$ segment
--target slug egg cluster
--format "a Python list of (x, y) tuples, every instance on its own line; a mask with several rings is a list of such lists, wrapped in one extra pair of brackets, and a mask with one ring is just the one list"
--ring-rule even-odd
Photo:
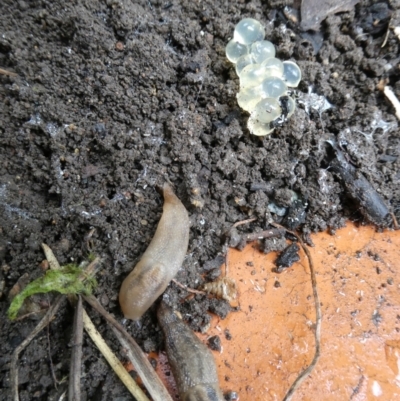
[(251, 133), (258, 136), (264, 136), (273, 132), (275, 126), (288, 118), (294, 113), (296, 105), (294, 100), (290, 95), (290, 88), (297, 87), (301, 79), (301, 71), (297, 64), (291, 61), (282, 61), (275, 57), (276, 52), (273, 44), (265, 39), (265, 29), (259, 21), (249, 18), (240, 21), (235, 27), (233, 39), (229, 41), (226, 47), (226, 56), (235, 66), (240, 82), (240, 90), (236, 97), (240, 107), (250, 113), (250, 117), (248, 121), (248, 127)]

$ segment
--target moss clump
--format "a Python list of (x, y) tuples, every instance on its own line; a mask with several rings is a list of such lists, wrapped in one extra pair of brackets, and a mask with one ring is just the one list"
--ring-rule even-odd
[(19, 310), (27, 297), (40, 293), (47, 293), (53, 291), (63, 294), (81, 294), (90, 295), (97, 283), (93, 277), (86, 277), (83, 269), (73, 264), (68, 264), (56, 270), (48, 270), (44, 276), (35, 280), (30, 283), (17, 295), (13, 299), (8, 311), (8, 316), (12, 321), (16, 318)]

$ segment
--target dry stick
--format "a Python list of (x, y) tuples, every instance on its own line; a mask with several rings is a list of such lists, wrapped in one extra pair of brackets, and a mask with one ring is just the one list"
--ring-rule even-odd
[(384, 40), (381, 46), (381, 48), (384, 48), (386, 45), (388, 40), (391, 27), (392, 18), (391, 18), (388, 25)]
[(232, 228), (238, 227), (238, 226), (250, 223), (257, 220), (257, 218), (252, 218), (250, 219), (239, 221), (233, 224)]
[(101, 259), (98, 257), (96, 257), (85, 269), (79, 277), (82, 281), (83, 280), (89, 277), (94, 277), (98, 269)]
[(395, 114), (398, 119), (400, 120), (400, 103), (392, 89), (388, 86), (385, 86), (383, 90), (383, 91), (385, 95), (392, 104), (395, 110)]
[(385, 33), (385, 37), (384, 40), (381, 46), (381, 48), (385, 47), (387, 43), (389, 36), (390, 31), (388, 27), (386, 34)]
[[(73, 328), (72, 349), (69, 380), (68, 397), (68, 401), (80, 401), (81, 397), (81, 385), (80, 381), (81, 375), (81, 368), (83, 349), (82, 351), (83, 339), (83, 309), (81, 296), (76, 297), (75, 295), (71, 294), (67, 296), (70, 303), (75, 306), (74, 324)], [(82, 280), (95, 275), (97, 269), (101, 259), (97, 256), (85, 269), (78, 277)], [(47, 250), (49, 256), (51, 257), (52, 249)]]
[(391, 212), (390, 214), (392, 218), (393, 222), (394, 229), (397, 230), (399, 229), (399, 227), (396, 216), (395, 216), (394, 212)]
[(394, 32), (398, 39), (400, 40), (400, 27), (398, 26), (396, 27), (394, 27)]
[(53, 305), (49, 308), (47, 312), (43, 318), (24, 341), (15, 349), (12, 355), (11, 364), (10, 375), (12, 383), (12, 392), (14, 401), (19, 401), (18, 386), (18, 359), (19, 355), (29, 344), (40, 331), (49, 324), (55, 314), (59, 308), (64, 298), (64, 295), (59, 295), (56, 299)]
[(173, 401), (165, 387), (151, 365), (146, 356), (138, 345), (119, 322), (109, 313), (108, 313), (93, 295), (89, 296), (84, 296), (83, 299), (91, 305), (95, 309), (106, 319), (108, 323), (117, 328), (124, 336), (128, 342), (133, 356), (135, 360), (133, 364), (137, 372), (154, 401)]
[(226, 277), (228, 276), (229, 268), (229, 247), (228, 249), (225, 256), (225, 267), (224, 276)]
[(59, 382), (56, 377), (55, 371), (54, 370), (54, 366), (51, 354), (51, 345), (49, 329), (50, 325), (49, 323), (47, 326), (47, 338), (48, 342), (49, 360), (50, 362), (51, 372), (54, 383), (55, 388), (58, 389), (58, 386)]
[(130, 393), (134, 396), (137, 401), (150, 401), (135, 381), (129, 374), (119, 360), (112, 351), (107, 345), (102, 337), (96, 328), (84, 309), (83, 310), (83, 324), (86, 331), (90, 337), (107, 361), (116, 374), (126, 387)]
[(4, 69), (0, 68), (0, 74), (5, 75), (7, 75), (12, 77), (16, 77), (18, 74)]
[(24, 314), (24, 315), (18, 317), (13, 321), (15, 322), (23, 320), (30, 316), (36, 315), (42, 311), (41, 309), (40, 311), (36, 311)]
[(248, 234), (244, 236), (244, 239), (248, 242), (249, 242), (261, 239), (271, 238), (278, 237), (282, 236), (285, 232), (287, 230), (279, 228), (274, 228), (274, 229), (262, 231), (260, 232)]
[(135, 369), (135, 367), (136, 361), (134, 353), (135, 353), (130, 344), (124, 337), (118, 329), (112, 325), (111, 328), (120, 343), (123, 348), (123, 351)]
[(305, 379), (306, 379), (315, 367), (317, 363), (320, 356), (320, 347), (321, 327), (322, 317), (320, 304), (319, 297), (317, 289), (317, 284), (315, 270), (312, 257), (308, 249), (298, 234), (286, 229), (278, 224), (274, 223), (272, 225), (278, 228), (283, 229), (287, 232), (295, 236), (298, 240), (308, 259), (311, 276), (312, 287), (315, 306), (316, 313), (315, 334), (315, 352), (314, 357), (312, 361), (308, 367), (300, 373), (287, 392), (282, 401), (289, 401), (292, 397), (294, 393)]
[(203, 291), (192, 289), (184, 285), (175, 279), (170, 280), (176, 284), (176, 285), (190, 293), (192, 293), (202, 295), (207, 295), (207, 293)]
[(81, 391), (80, 382), (81, 374), (82, 354), (83, 332), (83, 312), (82, 299), (79, 295), (77, 302), (75, 306), (75, 310), (73, 330), (72, 351), (70, 366), (68, 398), (69, 401), (80, 401), (81, 397)]

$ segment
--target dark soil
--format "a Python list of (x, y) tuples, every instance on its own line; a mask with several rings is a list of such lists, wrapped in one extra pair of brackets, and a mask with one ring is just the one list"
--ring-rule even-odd
[[(287, 20), (279, 2), (247, 1), (84, 0), (80, 1), (3, 0), (0, 18), (0, 68), (17, 73), (15, 77), (0, 74), (0, 211), (1, 307), (0, 374), (0, 400), (9, 399), (10, 379), (8, 374), (11, 351), (26, 337), (38, 321), (27, 319), (11, 324), (5, 317), (9, 291), (25, 272), (31, 280), (43, 275), (41, 242), (50, 245), (62, 264), (88, 258), (88, 233), (95, 228), (90, 240), (94, 253), (104, 258), (96, 295), (108, 310), (123, 319), (116, 299), (121, 282), (149, 244), (162, 211), (162, 198), (155, 188), (168, 179), (189, 211), (192, 224), (188, 256), (176, 279), (196, 289), (207, 277), (216, 279), (227, 232), (235, 222), (255, 217), (257, 221), (237, 228), (240, 233), (267, 229), (269, 221), (285, 222), (268, 209), (269, 201), (281, 208), (291, 206), (294, 191), (305, 206), (306, 218), (300, 229), (306, 239), (309, 233), (343, 226), (347, 218), (365, 223), (369, 214), (352, 199), (340, 177), (329, 168), (334, 153), (326, 140), (334, 138), (350, 161), (380, 195), (388, 208), (400, 218), (400, 137), (393, 107), (377, 87), (387, 82), (400, 99), (399, 39), (390, 31), (386, 45), (381, 48), (389, 25), (400, 26), (400, 1), (384, 2), (378, 18), (370, 0), (359, 3), (353, 11), (330, 16), (322, 23), (320, 33), (301, 33), (295, 22)], [(293, 118), (267, 138), (251, 137), (246, 128), (247, 115), (237, 106), (238, 79), (223, 50), (237, 22), (245, 16), (257, 18), (266, 26), (267, 38), (277, 46), (279, 58), (296, 60), (304, 73), (299, 89), (300, 105)], [(65, 390), (71, 349), (70, 344), (73, 310), (65, 303), (48, 329), (41, 332), (24, 353), (20, 365), (20, 400), (57, 400)], [(130, 396), (91, 343), (85, 337), (82, 380), (83, 400), (127, 400)], [(188, 293), (172, 284), (167, 291), (169, 301), (195, 329), (206, 329), (211, 311), (223, 317), (229, 312), (229, 304), (198, 295), (182, 302)], [(130, 322), (126, 324), (145, 351), (159, 350), (163, 342), (153, 309), (144, 316), (141, 327)], [(321, 114), (310, 108), (306, 95), (310, 87), (315, 94), (323, 96), (334, 106)], [(119, 355), (113, 336), (100, 318), (91, 313), (101, 332)], [(54, 386), (49, 355), (59, 386)], [(48, 296), (38, 299), (42, 305), (52, 300)]]

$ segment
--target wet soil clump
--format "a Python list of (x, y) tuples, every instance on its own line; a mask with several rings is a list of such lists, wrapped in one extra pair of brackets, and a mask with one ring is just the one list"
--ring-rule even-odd
[[(346, 185), (330, 165), (334, 157), (328, 141), (335, 140), (349, 162), (369, 182), (390, 211), (400, 218), (400, 136), (394, 110), (379, 88), (389, 84), (400, 99), (398, 39), (391, 30), (383, 47), (388, 26), (400, 26), (400, 2), (382, 2), (390, 17), (375, 25), (373, 1), (363, 1), (351, 11), (328, 16), (317, 33), (303, 32), (294, 21), (286, 18), (282, 2), (240, 1), (90, 1), (72, 2), (37, 0), (31, 2), (4, 0), (0, 20), (0, 67), (17, 75), (0, 75), (0, 235), (1, 283), (0, 399), (8, 399), (10, 387), (9, 366), (11, 353), (37, 323), (28, 319), (10, 324), (5, 317), (10, 289), (26, 272), (31, 280), (43, 274), (41, 242), (50, 245), (61, 264), (85, 260), (90, 250), (104, 259), (96, 294), (103, 306), (122, 320), (117, 295), (122, 281), (140, 258), (151, 239), (162, 212), (163, 199), (155, 188), (168, 179), (188, 210), (191, 221), (189, 252), (176, 280), (192, 288), (199, 288), (209, 276), (215, 279), (225, 250), (226, 234), (237, 221), (255, 218), (254, 222), (237, 228), (239, 233), (266, 230), (270, 221), (284, 224), (289, 209), (302, 221), (297, 227), (305, 238), (312, 232), (342, 227), (347, 219), (368, 223), (367, 216), (346, 190)], [(226, 59), (224, 49), (236, 23), (244, 17), (254, 17), (265, 25), (268, 39), (276, 45), (278, 58), (296, 60), (304, 74), (298, 90), (298, 108), (290, 120), (267, 138), (251, 137), (246, 127), (248, 115), (240, 110), (235, 98), (240, 86), (232, 64)], [(20, 368), (20, 399), (57, 400), (65, 389), (69, 369), (72, 310), (66, 303), (46, 332), (42, 332), (26, 350)], [(83, 357), (82, 399), (104, 400), (129, 399), (129, 394), (116, 379), (89, 339), (85, 339)], [(186, 299), (188, 292), (172, 283), (164, 295), (195, 330), (204, 330), (210, 321), (209, 310), (224, 317), (230, 310), (228, 303), (198, 295)], [(143, 318), (141, 327), (127, 322), (130, 331), (147, 353), (162, 347), (162, 336), (152, 308)], [(100, 331), (119, 354), (112, 335), (100, 318), (91, 313)], [(55, 388), (51, 370), (61, 383)], [(42, 305), (51, 302), (50, 296), (41, 298)]]

